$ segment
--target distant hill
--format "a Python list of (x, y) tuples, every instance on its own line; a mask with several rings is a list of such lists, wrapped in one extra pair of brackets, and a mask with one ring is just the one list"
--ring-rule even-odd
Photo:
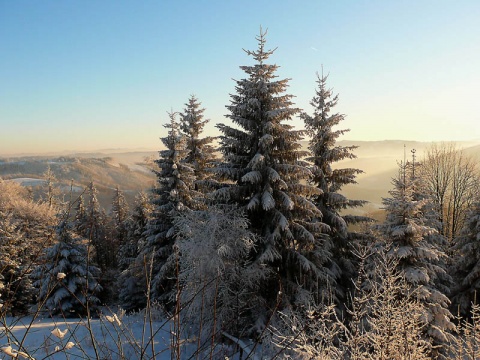
[[(58, 184), (64, 191), (65, 197), (69, 190), (72, 179), (75, 193), (82, 191), (89, 182), (93, 180), (99, 191), (99, 198), (103, 206), (108, 209), (113, 195), (113, 190), (117, 185), (125, 194), (131, 204), (137, 191), (150, 189), (155, 184), (155, 177), (151, 170), (153, 166), (153, 159), (158, 159), (158, 152), (147, 150), (130, 151), (121, 149), (94, 152), (72, 153), (67, 156), (27, 156), (0, 158), (0, 177), (4, 179), (18, 182), (30, 187), (40, 189), (42, 184), (43, 176), (49, 165), (58, 180)], [(339, 141), (337, 145), (346, 146), (359, 146), (354, 152), (357, 158), (340, 162), (334, 166), (342, 168), (351, 167), (365, 171), (357, 177), (358, 184), (348, 186), (343, 189), (343, 193), (350, 198), (367, 200), (371, 204), (358, 211), (362, 213), (378, 213), (383, 197), (387, 197), (392, 187), (391, 180), (397, 173), (397, 162), (403, 160), (405, 154), (407, 161), (411, 159), (411, 150), (415, 148), (418, 161), (423, 158), (425, 150), (433, 144), (429, 142), (424, 142), (393, 140), (384, 141)], [(456, 145), (464, 149), (466, 153), (480, 160), (480, 141), (475, 142), (461, 142)], [(305, 149), (309, 143), (302, 140), (302, 145)]]
[[(361, 213), (369, 213), (373, 214), (378, 218), (379, 210), (382, 205), (382, 198), (389, 196), (388, 192), (393, 188), (392, 179), (398, 174), (398, 168), (397, 163), (403, 160), (405, 154), (407, 161), (411, 161), (412, 155), (411, 150), (415, 148), (417, 161), (422, 161), (426, 150), (432, 146), (433, 142), (419, 142), (395, 140), (389, 140), (385, 141), (341, 141), (337, 143), (342, 146), (358, 146), (354, 153), (358, 158), (350, 160), (345, 160), (335, 165), (340, 168), (350, 167), (363, 170), (365, 172), (357, 177), (358, 184), (345, 187), (342, 191), (348, 198), (366, 200), (371, 203), (358, 211)], [(480, 161), (480, 141), (475, 142), (460, 142), (456, 143), (458, 148), (464, 150), (467, 154), (476, 158)]]
[(149, 189), (154, 185), (155, 179), (154, 175), (142, 159), (146, 156), (152, 156), (148, 153), (134, 154), (125, 154), (116, 158), (110, 157), (97, 158), (81, 157), (30, 157), (0, 158), (0, 177), (4, 180), (17, 182), (32, 189), (35, 196), (40, 197), (42, 193), (42, 186), (44, 182), (44, 175), (49, 166), (57, 180), (56, 185), (62, 192), (61, 196), (67, 199), (72, 188), (74, 197), (79, 195), (92, 180), (99, 192), (98, 198), (104, 208), (109, 209), (113, 195), (113, 191), (117, 186), (124, 192), (128, 202), (132, 204), (135, 196), (139, 191)]

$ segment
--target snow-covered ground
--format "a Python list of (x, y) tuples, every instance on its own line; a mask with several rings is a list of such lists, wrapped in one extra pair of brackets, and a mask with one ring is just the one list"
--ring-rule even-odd
[[(152, 344), (148, 339), (153, 338), (153, 349), (158, 360), (170, 359), (170, 352), (169, 348), (170, 340), (169, 330), (170, 324), (160, 320), (152, 321), (152, 331), (149, 322), (144, 326), (143, 317), (138, 315), (125, 317), (118, 321), (109, 322), (105, 317), (98, 319), (91, 319), (89, 323), (84, 319), (40, 318), (25, 317), (20, 319), (6, 318), (0, 334), (0, 359), (11, 359), (7, 354), (10, 346), (13, 352), (22, 350), (35, 359), (42, 359), (46, 358), (53, 359), (93, 359), (97, 358), (106, 359), (140, 359), (142, 352), (146, 354), (143, 358), (148, 359), (152, 358)], [(62, 339), (55, 335), (55, 328), (58, 336), (67, 331)], [(19, 349), (19, 344), (23, 344), (23, 348)], [(149, 335), (153, 330), (153, 336)]]
[(128, 165), (128, 166), (131, 171), (143, 172), (141, 173), (151, 174), (152, 172), (152, 170), (146, 166), (145, 165), (137, 164), (132, 164)]
[(86, 189), (85, 188), (80, 186), (62, 185), (63, 184), (57, 186), (57, 187), (60, 191), (65, 192), (73, 191), (74, 192), (82, 192)]
[(10, 181), (15, 182), (23, 186), (39, 186), (44, 184), (45, 182), (45, 180), (44, 179), (26, 178), (14, 178), (16, 179), (7, 180)]
[[(20, 318), (7, 317), (0, 320), (0, 359), (22, 358), (31, 359), (133, 359), (155, 359), (160, 360), (173, 359), (171, 352), (171, 345), (174, 338), (171, 334), (173, 327), (171, 322), (159, 319), (155, 319), (150, 322), (145, 320), (142, 314), (114, 317), (111, 312), (110, 315), (102, 316), (98, 319), (92, 319), (88, 322), (84, 319), (65, 319), (57, 317), (40, 317), (35, 319), (31, 316)], [(181, 359), (195, 358), (196, 339), (181, 339)], [(216, 344), (214, 352), (224, 360), (222, 346)], [(204, 355), (197, 358), (202, 359), (210, 353), (209, 348)], [(229, 359), (238, 359), (237, 355)], [(224, 350), (232, 348), (228, 345)]]

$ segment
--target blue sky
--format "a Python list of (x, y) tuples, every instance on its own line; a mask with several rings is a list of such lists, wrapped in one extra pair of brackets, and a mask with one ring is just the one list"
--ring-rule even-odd
[[(351, 129), (344, 139), (367, 140), (395, 139), (427, 141), (438, 140), (471, 140), (480, 138), (480, 118), (477, 104), (480, 93), (480, 1), (320, 1), (250, 1), (163, 0), (151, 1), (12, 1), (0, 0), (0, 154), (117, 148), (159, 148), (169, 110), (181, 111), (190, 94), (195, 94), (202, 102), (211, 121), (207, 129), (209, 134), (217, 134), (214, 124), (225, 121), (226, 108), (235, 85), (234, 80), (244, 76), (239, 67), (253, 62), (241, 49), (255, 49), (260, 26), (268, 29), (268, 47), (277, 49), (270, 61), (280, 65), (279, 76), (291, 78), (289, 92), (295, 96), (296, 105), (308, 111), (315, 88), (315, 71), (330, 72), (329, 85), (341, 96), (337, 110), (347, 115), (342, 127)], [(294, 125), (301, 127), (301, 121), (295, 118)]]

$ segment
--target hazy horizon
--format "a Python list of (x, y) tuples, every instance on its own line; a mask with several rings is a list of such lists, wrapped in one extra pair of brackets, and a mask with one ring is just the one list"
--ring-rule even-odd
[[(0, 152), (0, 158), (31, 157), (69, 156), (76, 155), (99, 155), (101, 154), (107, 156), (111, 154), (155, 152), (165, 149), (165, 147), (159, 139), (157, 147), (105, 148), (77, 149), (68, 149), (34, 152), (20, 152), (16, 153), (12, 152)], [(407, 148), (407, 152), (411, 150), (410, 146), (415, 144), (420, 145), (422, 149), (427, 148), (430, 144), (453, 143), (457, 144), (459, 149), (471, 147), (480, 145), (480, 139), (475, 139), (460, 141), (424, 141), (397, 139), (371, 140), (360, 140), (340, 139), (337, 144), (347, 143), (363, 143), (371, 145), (376, 143), (380, 144), (385, 143), (395, 144), (398, 148), (396, 149), (399, 157), (402, 157), (404, 144)], [(355, 154), (363, 150), (361, 144), (360, 145), (359, 149), (353, 152)], [(303, 143), (307, 143), (309, 140), (302, 140)], [(373, 153), (376, 151), (368, 149), (368, 151)]]
[[(111, 0), (89, 3), (77, 1), (61, 2), (48, 0), (40, 2), (1, 2), (0, 7), (0, 35), (2, 42), (0, 104), (0, 154), (43, 154), (64, 152), (97, 151), (101, 149), (158, 149), (166, 130), (161, 126), (168, 121), (167, 110), (181, 111), (191, 94), (195, 94), (206, 109), (205, 116), (211, 120), (204, 135), (218, 135), (215, 123), (224, 122), (230, 93), (235, 92), (235, 80), (246, 77), (238, 66), (253, 64), (252, 60), (242, 49), (255, 50), (260, 26), (267, 30), (267, 49), (278, 48), (268, 61), (279, 65), (279, 78), (290, 78), (288, 93), (294, 95), (294, 105), (310, 113), (309, 103), (316, 88), (316, 72), (330, 73), (328, 84), (340, 97), (335, 110), (347, 116), (339, 128), (352, 130), (339, 140), (374, 141), (397, 139), (404, 141), (473, 141), (480, 135), (480, 121), (476, 104), (480, 74), (476, 66), (480, 61), (479, 29), (477, 22), (480, 12), (480, 2), (427, 1), (410, 3), (377, 1), (365, 2), (350, 1), (338, 2), (309, 1), (298, 3), (286, 1), (264, 4), (249, 0), (238, 2), (203, 2), (185, 0), (176, 2), (144, 2), (126, 1), (119, 4)], [(302, 122), (296, 117), (291, 123), (302, 129)]]

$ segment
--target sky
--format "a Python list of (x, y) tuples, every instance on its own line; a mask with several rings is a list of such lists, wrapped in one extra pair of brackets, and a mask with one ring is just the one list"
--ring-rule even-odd
[[(415, 1), (371, 0), (331, 1), (321, 0), (287, 1), (245, 0), (239, 1), (217, 0), (54, 1), (0, 0), (0, 154), (38, 153), (108, 149), (158, 149), (167, 130), (162, 126), (168, 121), (167, 111), (182, 111), (189, 97), (194, 94), (201, 102), (210, 121), (205, 135), (219, 135), (214, 124), (229, 122), (225, 117), (231, 94), (235, 92), (235, 81), (246, 77), (239, 66), (253, 64), (253, 60), (242, 49), (255, 50), (260, 27), (267, 30), (267, 48), (278, 48), (269, 60), (279, 66), (278, 77), (290, 79), (288, 93), (293, 95), (296, 106), (308, 112), (316, 86), (316, 72), (329, 73), (328, 84), (340, 98), (335, 110), (347, 116), (341, 127), (351, 129), (342, 139), (357, 140), (463, 141), (480, 139), (480, 111), (477, 105), (480, 92), (480, 1), (421, 0)], [(294, 118), (291, 123), (299, 128), (303, 127), (300, 119)]]

